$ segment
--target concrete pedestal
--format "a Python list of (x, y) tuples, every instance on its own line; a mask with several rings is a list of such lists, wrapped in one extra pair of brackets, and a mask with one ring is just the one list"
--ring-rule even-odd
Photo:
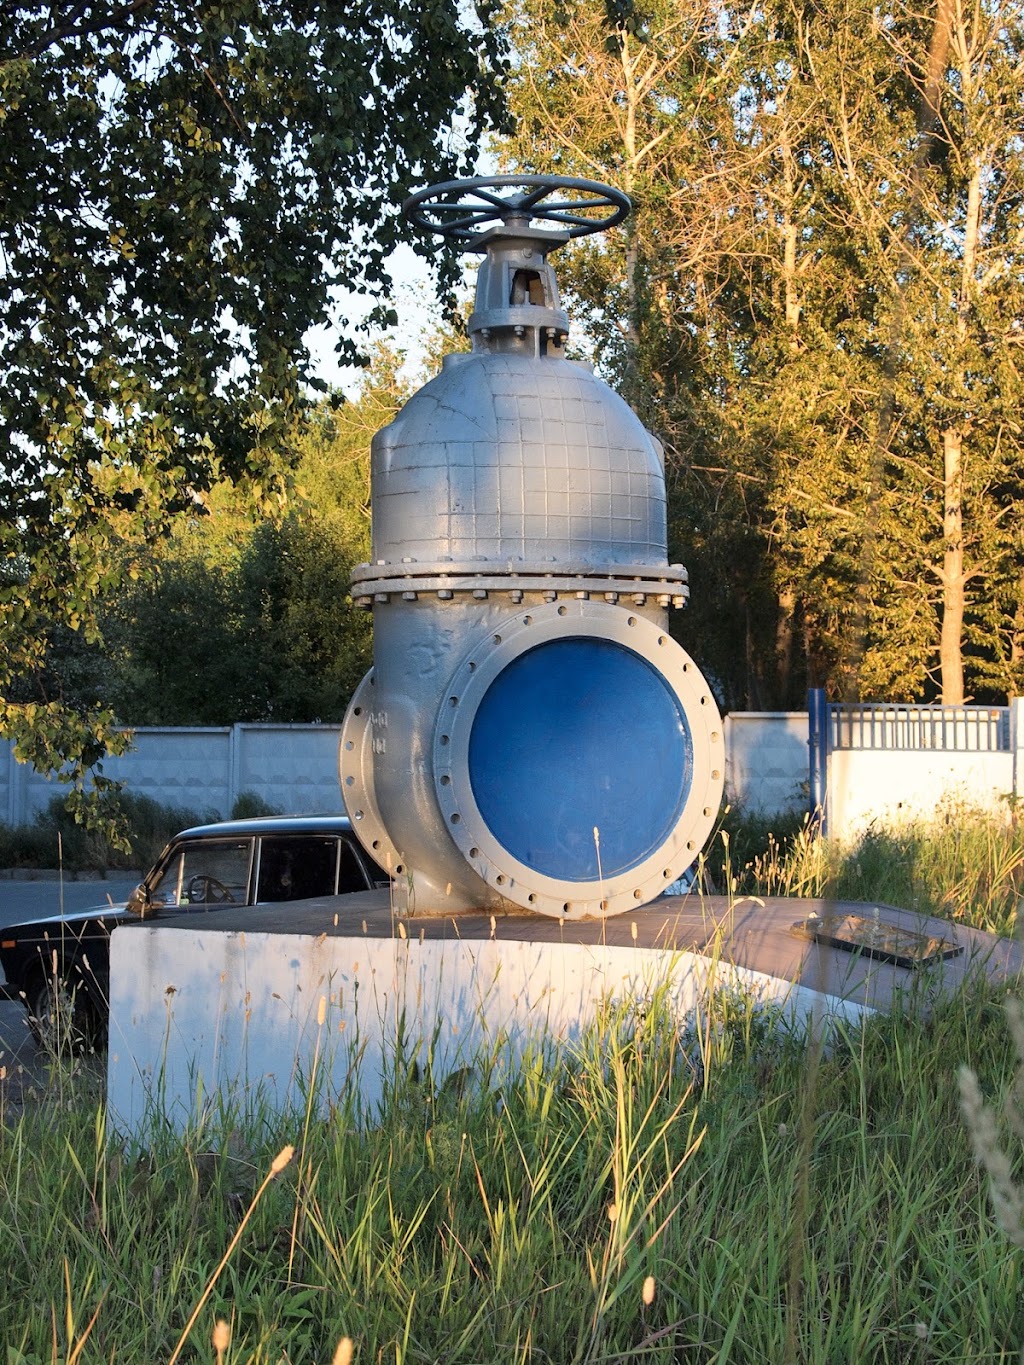
[[(385, 891), (322, 900), (218, 912), (203, 917), (179, 916), (120, 927), (112, 935), (108, 1107), (111, 1124), (121, 1131), (141, 1131), (154, 1115), (180, 1129), (200, 1119), (213, 1106), (284, 1109), (304, 1105), (304, 1085), (315, 1069), (325, 1100), (352, 1084), (368, 1115), (381, 1100), (396, 1063), (428, 1066), (435, 1081), (484, 1057), (500, 1069), (515, 1066), (528, 1048), (569, 1049), (609, 1003), (641, 1008), (658, 993), (679, 1017), (691, 1017), (715, 989), (732, 989), (780, 1011), (781, 1019), (798, 1028), (812, 1015), (856, 1019), (866, 1010), (927, 1005), (937, 994), (956, 989), (973, 970), (1003, 982), (1020, 977), (1022, 956), (1016, 943), (888, 907), (777, 899), (669, 898), (612, 919), (566, 923), (528, 914), (496, 918), (474, 914), (400, 920)], [(925, 968), (906, 969), (800, 939), (791, 931), (795, 921), (836, 911), (875, 915), (877, 921), (957, 941), (961, 955)]]

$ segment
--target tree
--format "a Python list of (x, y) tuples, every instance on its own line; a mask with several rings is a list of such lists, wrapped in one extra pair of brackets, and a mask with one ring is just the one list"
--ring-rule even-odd
[(227, 724), (239, 721), (340, 721), (353, 690), (371, 663), (371, 619), (349, 601), (348, 586), (352, 566), (369, 558), (369, 445), (375, 431), (392, 419), (406, 392), (398, 374), (399, 357), (379, 347), (355, 400), (339, 405), (327, 399), (305, 415), (293, 442), (300, 455), (287, 508), (269, 517), (257, 506), (241, 504), (234, 486), (222, 483), (206, 497), (206, 507), (181, 515), (171, 536), (153, 551), (153, 565), (126, 597), (109, 601), (103, 615), (105, 694), (119, 720), (128, 724)]
[[(860, 430), (860, 498), (847, 543), (859, 546), (861, 569), (846, 617), (848, 673), (861, 695), (934, 696), (954, 705), (965, 699), (965, 674), (978, 688), (1013, 692), (1019, 685), (1012, 660), (1019, 606), (1020, 426), (1019, 322), (1023, 301), (1020, 252), (1024, 241), (1024, 173), (1019, 132), (1024, 83), (1020, 61), (1020, 7), (999, 1), (971, 9), (954, 0), (943, 0), (927, 16), (898, 4), (884, 12), (851, 2), (837, 19), (785, 3), (778, 13), (800, 39), (793, 70), (815, 98), (815, 158), (834, 169), (835, 186), (818, 211), (856, 250), (846, 279), (862, 287), (856, 332), (845, 325), (825, 340), (834, 363), (857, 357), (857, 369), (873, 398), (871, 431)], [(779, 485), (776, 509), (797, 537), (808, 524), (788, 495), (797, 479)], [(846, 505), (820, 521), (833, 534), (852, 511)], [(804, 477), (820, 480), (824, 465), (816, 461)]]
[(809, 680), (843, 695), (964, 698), (963, 671), (977, 688), (1017, 690), (1021, 665), (1019, 357), (1024, 203), (1019, 129), (1023, 92), (1020, 6), (1000, 0), (973, 9), (943, 0), (929, 13), (853, 0), (814, 5), (778, 0), (747, 10), (573, 0), (553, 11), (536, 0), (516, 0), (511, 26), (518, 53), (511, 96), (521, 126), (507, 146), (510, 162), (530, 167), (554, 158), (569, 171), (612, 179), (631, 191), (638, 206), (627, 235), (579, 252), (564, 279), (582, 298), (603, 367), (667, 444), (671, 512), (693, 583), (693, 605), (682, 628), (728, 705), (793, 705)]
[(309, 377), (305, 332), (330, 317), (338, 287), (386, 297), (388, 252), (402, 233), (394, 211), (410, 184), (467, 170), (483, 127), (499, 118), (501, 55), (484, 0), (477, 9), (448, 0), (266, 0), (192, 4), (179, 0), (85, 0), (78, 4), (13, 3), (0, 9), (0, 373), (0, 556), (8, 569), (0, 586), (0, 732), (16, 739), (20, 756), (83, 784), (85, 767), (113, 738), (109, 707), (78, 711), (55, 696), (17, 700), (17, 680), (42, 674), (46, 640), (55, 624), (97, 641), (97, 599), (113, 587), (125, 544), (153, 543), (192, 499), (225, 477), (272, 502), (289, 458), (285, 443)]
[(725, 705), (775, 704), (774, 624), (779, 612), (769, 555), (767, 500), (772, 483), (771, 452), (749, 434), (738, 402), (758, 379), (749, 372), (764, 305), (754, 295), (767, 279), (766, 257), (775, 250), (757, 193), (756, 172), (766, 149), (756, 146), (749, 104), (765, 86), (765, 73), (750, 69), (748, 30), (755, 18), (687, 2), (609, 7), (600, 0), (573, 0), (554, 9), (538, 0), (517, 0), (509, 12), (510, 33), (517, 56), (509, 96), (518, 118), (517, 133), (503, 144), (509, 162), (532, 170), (554, 165), (566, 173), (612, 180), (632, 195), (635, 211), (621, 230), (560, 255), (560, 274), (596, 345), (598, 363), (666, 445), (672, 551), (689, 566), (693, 601), (679, 629), (703, 662)]

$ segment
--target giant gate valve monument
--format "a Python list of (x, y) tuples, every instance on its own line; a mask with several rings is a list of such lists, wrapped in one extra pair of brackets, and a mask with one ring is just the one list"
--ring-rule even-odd
[(407, 913), (520, 908), (568, 919), (609, 916), (654, 900), (695, 861), (718, 815), (725, 775), (722, 723), (710, 688), (692, 660), (668, 633), (668, 611), (687, 600), (686, 571), (668, 562), (665, 483), (662, 448), (623, 400), (587, 367), (564, 356), (569, 327), (548, 254), (571, 239), (619, 224), (631, 210), (627, 196), (603, 184), (559, 177), (525, 176), (456, 181), (422, 190), (403, 206), (409, 221), (482, 256), (469, 330), (473, 351), (445, 356), (443, 368), (372, 441), (372, 561), (353, 572), (352, 598), (374, 613), (374, 665), (352, 699), (341, 737), (340, 770), (344, 802), (359, 838), (394, 877), (399, 907)]
[(587, 368), (564, 357), (568, 325), (548, 256), (555, 246), (623, 220), (630, 201), (606, 185), (550, 177), (496, 178), (433, 186), (406, 201), (408, 218), (482, 255), (469, 354), (454, 354), (372, 443), (373, 561), (354, 570), (351, 594), (374, 613), (374, 665), (354, 696), (340, 736), (340, 781), (353, 829), (391, 876), (389, 887), (282, 904), (225, 905), (200, 920), (188, 912), (119, 926), (112, 935), (107, 1111), (112, 1126), (144, 1130), (155, 1112), (175, 1126), (203, 1119), (212, 1103), (255, 1112), (307, 1103), (305, 1086), (315, 1075), (325, 1101), (353, 1086), (368, 1115), (413, 1061), (428, 1063), (434, 1080), (482, 1061), (492, 1077), (534, 1048), (573, 1048), (608, 1000), (646, 1009), (656, 997), (681, 1018), (699, 1016), (720, 989), (739, 992), (791, 1023), (888, 1008), (924, 978), (929, 991), (954, 987), (980, 964), (996, 980), (1020, 974), (1020, 952), (988, 935), (890, 907), (805, 899), (662, 894), (695, 859), (714, 825), (723, 789), (724, 730), (707, 682), (667, 630), (669, 608), (686, 602), (686, 571), (668, 562), (662, 450), (625, 403)]

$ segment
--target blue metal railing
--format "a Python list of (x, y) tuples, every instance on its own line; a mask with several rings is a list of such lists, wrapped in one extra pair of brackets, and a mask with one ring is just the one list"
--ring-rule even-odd
[(829, 743), (829, 714), (824, 689), (811, 689), (808, 694), (809, 742), (809, 794), (811, 819), (818, 823), (821, 833), (827, 833), (826, 791), (827, 787)]

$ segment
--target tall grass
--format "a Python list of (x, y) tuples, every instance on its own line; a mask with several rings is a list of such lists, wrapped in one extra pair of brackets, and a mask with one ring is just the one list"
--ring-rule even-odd
[[(991, 991), (979, 984), (930, 1016), (878, 1018), (833, 1037), (808, 1090), (806, 1047), (790, 1035), (738, 1022), (734, 1003), (713, 1019), (699, 1067), (694, 1062), (694, 1032), (661, 1009), (610, 1008), (562, 1063), (536, 1054), (506, 1084), (428, 1088), (404, 1072), (372, 1126), (358, 1125), (354, 1097), (341, 1094), (287, 1118), (265, 1113), (243, 1131), (229, 1121), (176, 1139), (158, 1129), (133, 1145), (108, 1141), (100, 1096), (88, 1091), (7, 1116), (0, 1151), (0, 1338), (10, 1365), (185, 1359), (225, 1362), (329, 1362), (347, 1336), (356, 1362), (777, 1362), (1016, 1361), (1024, 1332), (1016, 1262), (994, 1221), (957, 1107), (956, 1068), (968, 1065), (989, 1094), (1006, 1094), (1014, 1066), (1003, 1013)], [(296, 1158), (270, 1182), (274, 1155), (293, 1142)]]
[[(1024, 1221), (1020, 1152), (1024, 1144), (1024, 1088), (1013, 1064), (1024, 1047), (1024, 1018), (1011, 1012), (1015, 1051), (1000, 997), (980, 980), (936, 1008), (836, 1026), (825, 1049), (810, 1047), (747, 999), (719, 991), (696, 1022), (677, 1021), (663, 1000), (609, 1005), (571, 1052), (528, 1055), (514, 1077), (500, 1079), (486, 1055), (446, 1082), (395, 1058), (381, 1109), (369, 1125), (353, 1091), (328, 1096), (315, 1058), (298, 1113), (251, 1112), (244, 1124), (225, 1102), (204, 1125), (177, 1137), (158, 1125), (130, 1143), (110, 1140), (95, 1069), (66, 1068), (37, 1104), (15, 1106), (0, 1075), (0, 1360), (9, 1365), (66, 1365), (72, 1362), (206, 1360), (228, 1365), (294, 1362), (613, 1362), (958, 1362), (1019, 1361), (1024, 1329), (1012, 1216)], [(715, 841), (721, 885), (762, 894), (830, 894), (914, 905), (999, 929), (1013, 925), (1020, 874), (1019, 831), (964, 813), (896, 831), (872, 831), (848, 850), (833, 848), (799, 825), (776, 837), (734, 824)], [(992, 1173), (993, 1202), (1011, 1237), (996, 1223), (979, 1161)], [(958, 1111), (957, 1074), (974, 1127), (969, 1134)]]
[(1016, 931), (1018, 907), (1024, 892), (1024, 826), (1014, 813), (1003, 817), (956, 802), (943, 802), (930, 818), (918, 817), (893, 826), (872, 826), (854, 840), (821, 839), (812, 823), (791, 816), (772, 821), (729, 812), (708, 852), (707, 861), (713, 885), (736, 894), (799, 896), (833, 896), (851, 900), (878, 901), (962, 922), (1009, 937)]

